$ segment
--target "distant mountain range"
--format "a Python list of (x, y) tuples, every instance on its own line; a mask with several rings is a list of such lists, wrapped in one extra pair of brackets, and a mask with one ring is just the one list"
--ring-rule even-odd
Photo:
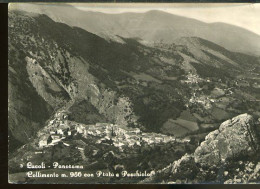
[(194, 37), (194, 36), (211, 41), (232, 51), (245, 53), (260, 56), (260, 36), (243, 28), (228, 24), (222, 23), (206, 23), (193, 19), (175, 15), (160, 11), (154, 10), (143, 13), (134, 13), (108, 14), (99, 12), (85, 11), (80, 10), (70, 5), (65, 5), (61, 6), (57, 5), (53, 5), (43, 6), (35, 4), (24, 4), (19, 5), (19, 9), (41, 14), (46, 14), (55, 21), (65, 23), (71, 26), (79, 27), (88, 31), (107, 38), (115, 38), (116, 35), (129, 38), (138, 38), (150, 42), (157, 42), (162, 41), (165, 43), (170, 43), (175, 42), (175, 40), (181, 37)]

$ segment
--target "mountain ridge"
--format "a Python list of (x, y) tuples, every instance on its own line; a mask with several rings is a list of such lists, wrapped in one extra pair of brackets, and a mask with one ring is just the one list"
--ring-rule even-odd
[[(183, 37), (196, 36), (216, 43), (227, 48), (232, 51), (243, 52), (259, 56), (260, 52), (260, 36), (252, 32), (240, 27), (228, 24), (212, 23), (206, 23), (190, 18), (175, 15), (157, 10), (144, 13), (133, 13), (109, 14), (97, 12), (86, 12), (70, 6), (68, 7), (59, 7), (61, 10), (52, 10), (53, 7), (46, 8), (32, 4), (30, 5), (24, 5), (18, 8), (21, 9), (28, 10), (30, 6), (31, 12), (35, 12), (48, 15), (49, 16), (56, 21), (66, 23), (72, 26), (77, 26), (96, 34), (103, 36), (117, 35), (125, 37), (139, 37), (144, 40), (157, 41), (164, 40), (164, 42), (168, 43), (174, 42), (175, 38)], [(71, 12), (70, 16), (62, 13), (62, 11)], [(240, 42), (236, 41), (239, 37)], [(139, 32), (135, 32), (137, 28)], [(155, 12), (157, 16), (153, 15)], [(152, 15), (153, 19), (150, 18)], [(163, 27), (164, 29), (160, 31)]]

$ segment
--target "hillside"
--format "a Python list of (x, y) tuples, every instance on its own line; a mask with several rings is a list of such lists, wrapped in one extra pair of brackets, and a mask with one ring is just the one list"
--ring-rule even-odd
[(160, 11), (155, 11), (155, 10), (143, 13), (132, 13), (108, 14), (97, 12), (79, 10), (72, 6), (67, 4), (67, 5), (60, 6), (56, 4), (41, 6), (40, 4), (23, 4), (17, 5), (13, 4), (11, 8), (16, 9), (16, 5), (19, 10), (24, 10), (36, 13), (45, 14), (55, 21), (82, 28), (90, 32), (109, 39), (120, 41), (120, 39), (116, 35), (129, 38), (138, 38), (150, 42), (150, 43), (162, 41), (165, 43), (171, 43), (181, 37), (191, 37), (195, 36), (207, 40), (211, 41), (232, 51), (256, 55), (259, 56), (260, 52), (260, 36), (247, 30), (233, 25), (222, 23), (206, 23), (193, 19), (179, 16)]
[[(249, 177), (246, 181), (255, 182), (259, 175), (255, 174), (251, 177), (253, 170), (258, 170), (259, 157), (255, 155), (258, 150), (259, 139), (260, 95), (260, 70), (259, 57), (231, 51), (226, 47), (196, 36), (177, 38), (174, 43), (157, 42), (143, 44), (139, 39), (117, 36), (117, 40), (110, 40), (80, 28), (57, 22), (46, 15), (14, 10), (10, 10), (9, 15), (9, 67), (8, 71), (9, 90), (9, 169), (11, 182), (32, 183), (40, 183), (47, 180), (26, 178), (26, 167), (19, 168), (20, 164), (24, 165), (29, 161), (35, 163), (45, 162), (48, 167), (40, 173), (62, 172), (64, 168), (56, 169), (53, 165), (54, 160), (61, 164), (83, 165), (85, 171), (94, 173), (99, 170), (115, 173), (125, 170), (133, 173), (137, 170), (151, 173), (150, 178), (140, 177), (135, 179), (123, 178), (102, 178), (99, 182), (119, 183), (158, 182), (171, 182), (177, 179), (181, 182), (206, 182), (210, 181), (225, 182), (217, 175), (224, 173), (217, 163), (224, 158), (232, 173), (227, 177), (226, 182), (233, 182), (234, 168), (237, 164), (232, 162), (238, 156), (239, 161), (242, 156), (248, 164), (253, 163)], [(58, 183), (86, 182), (83, 177), (74, 180), (58, 179)], [(218, 167), (207, 166), (209, 160)], [(242, 172), (240, 176), (247, 175), (245, 166)], [(229, 148), (235, 149), (234, 154), (227, 152)], [(218, 137), (216, 146), (212, 137)], [(95, 179), (89, 177), (89, 182), (97, 182)], [(204, 170), (211, 175), (203, 175)], [(237, 148), (241, 143), (244, 148)], [(183, 179), (184, 174), (188, 180)], [(198, 172), (198, 177), (193, 175)]]
[[(45, 15), (36, 16), (23, 12), (10, 12), (9, 22), (9, 42), (10, 46), (9, 55), (9, 78), (11, 82), (9, 99), (11, 107), (17, 107), (19, 97), (16, 95), (22, 95), (21, 102), (26, 104), (25, 100), (29, 96), (20, 92), (13, 93), (12, 90), (26, 91), (37, 94), (37, 98), (42, 99), (33, 101), (36, 107), (31, 107), (31, 112), (40, 113), (36, 109), (43, 106), (46, 117), (41, 116), (41, 120), (36, 120), (37, 126), (29, 130), (37, 130), (48, 118), (53, 110), (57, 110), (70, 102), (70, 106), (81, 101), (87, 101), (94, 106), (92, 108), (97, 116), (103, 115), (105, 120), (113, 123), (140, 127), (146, 131), (161, 132), (179, 136), (200, 129), (208, 129), (218, 123), (247, 110), (255, 115), (259, 115), (259, 73), (259, 60), (255, 57), (239, 53), (233, 53), (211, 42), (198, 38), (181, 38), (178, 43), (169, 45), (161, 43), (156, 43), (151, 46), (146, 46), (133, 39), (121, 38), (125, 43), (109, 42), (102, 38), (79, 28), (73, 28), (64, 24), (54, 22)], [(28, 123), (16, 121), (24, 114), (12, 115), (16, 111), (11, 111), (10, 121), (14, 120), (10, 125), (11, 131), (16, 139), (23, 141), (24, 139), (17, 137), (12, 130), (25, 128)], [(183, 125), (183, 121), (188, 121), (191, 126)], [(18, 84), (21, 80), (26, 80), (22, 85)], [(179, 134), (174, 131), (185, 129)]]

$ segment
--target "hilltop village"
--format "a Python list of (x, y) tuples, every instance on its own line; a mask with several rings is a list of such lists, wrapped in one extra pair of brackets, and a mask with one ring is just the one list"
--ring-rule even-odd
[(122, 128), (117, 125), (106, 123), (98, 123), (90, 125), (87, 125), (68, 120), (68, 116), (65, 111), (61, 111), (56, 113), (54, 117), (42, 131), (38, 133), (39, 137), (38, 146), (40, 148), (51, 146), (61, 143), (66, 146), (70, 146), (64, 139), (69, 139), (79, 134), (84, 138), (93, 137), (97, 137), (96, 144), (105, 143), (122, 149), (122, 148), (126, 147), (141, 146), (142, 144), (146, 144), (150, 145), (152, 144), (167, 143), (172, 141), (181, 142), (189, 142), (189, 139), (183, 139), (183, 141), (174, 137), (161, 134), (153, 133), (146, 133), (142, 132), (139, 128), (130, 128), (126, 127)]

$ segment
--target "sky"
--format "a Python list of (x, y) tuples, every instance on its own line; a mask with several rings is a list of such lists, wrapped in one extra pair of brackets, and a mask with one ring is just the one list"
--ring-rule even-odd
[(108, 4), (102, 3), (89, 3), (87, 4), (74, 4), (72, 5), (81, 10), (88, 11), (94, 11), (115, 14), (127, 12), (140, 12), (138, 13), (146, 12), (152, 10), (159, 10), (167, 12), (173, 14), (187, 17), (196, 19), (205, 22), (209, 23), (216, 22), (222, 22), (242, 27), (255, 33), (260, 35), (260, 4), (245, 3), (229, 4), (216, 4), (210, 3), (206, 4), (200, 3), (201, 4), (185, 3), (178, 3), (174, 4), (162, 3), (152, 3), (148, 4), (140, 3), (131, 3), (133, 4), (125, 3), (112, 3)]

